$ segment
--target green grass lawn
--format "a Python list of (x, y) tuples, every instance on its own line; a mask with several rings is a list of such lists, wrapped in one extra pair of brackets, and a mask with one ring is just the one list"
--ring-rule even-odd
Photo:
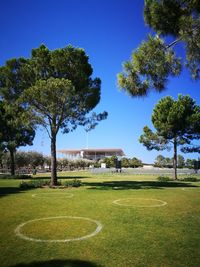
[[(158, 182), (155, 175), (100, 174), (95, 175), (88, 172), (70, 172), (58, 174), (62, 181), (72, 179), (76, 176), (84, 185), (78, 188), (58, 189), (38, 189), (20, 190), (19, 186), (20, 180), (0, 179), (0, 267), (61, 267), (70, 266), (74, 267), (81, 266), (96, 267), (100, 266), (113, 267), (143, 267), (172, 267), (187, 266), (196, 267), (200, 264), (200, 182)], [(48, 179), (49, 175), (39, 174), (34, 179)], [(98, 228), (96, 221), (100, 223), (103, 229)], [(166, 201), (167, 205), (160, 205)]]

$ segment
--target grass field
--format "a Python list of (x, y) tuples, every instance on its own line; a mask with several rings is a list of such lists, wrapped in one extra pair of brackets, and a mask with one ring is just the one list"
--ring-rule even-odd
[[(155, 175), (142, 175), (104, 174), (93, 175), (87, 172), (71, 172), (59, 174), (61, 181), (72, 179), (76, 177), (82, 181), (83, 185), (79, 188), (57, 189), (38, 189), (20, 190), (19, 186), (20, 180), (0, 179), (0, 267), (62, 267), (69, 266), (74, 267), (81, 266), (96, 267), (100, 266), (113, 267), (177, 267), (181, 266), (188, 267), (199, 267), (200, 260), (200, 182), (158, 182)], [(38, 174), (34, 179), (48, 179), (49, 174)]]

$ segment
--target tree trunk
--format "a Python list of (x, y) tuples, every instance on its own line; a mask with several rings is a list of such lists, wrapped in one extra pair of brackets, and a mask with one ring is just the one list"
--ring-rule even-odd
[(15, 161), (14, 152), (16, 152), (12, 149), (9, 150), (10, 154), (10, 161), (11, 161), (10, 165), (11, 171), (11, 175), (15, 175)]
[(175, 137), (174, 139), (174, 153), (173, 160), (174, 174), (174, 180), (177, 180), (177, 141)]
[(56, 134), (52, 134), (51, 141), (51, 186), (53, 186), (57, 185), (57, 167), (56, 152)]

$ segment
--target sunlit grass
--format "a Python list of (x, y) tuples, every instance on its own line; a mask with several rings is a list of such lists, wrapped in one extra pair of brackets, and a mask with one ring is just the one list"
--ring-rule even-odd
[[(164, 183), (156, 181), (156, 175), (127, 175), (111, 174), (95, 175), (85, 172), (62, 173), (63, 177), (62, 181), (78, 177), (85, 184), (79, 188), (61, 189), (46, 189), (20, 190), (18, 186), (21, 181), (13, 180), (0, 180), (0, 216), (1, 220), (0, 229), (0, 243), (1, 267), (12, 267), (19, 263), (29, 267), (28, 263), (39, 261), (44, 263), (35, 267), (48, 266), (53, 267), (55, 263), (51, 260), (61, 260), (60, 266), (80, 266), (77, 260), (88, 263), (88, 266), (125, 267), (155, 266), (162, 267), (167, 266), (171, 267), (188, 266), (195, 267), (199, 265), (200, 237), (199, 233), (200, 223), (200, 182), (168, 182)], [(62, 216), (89, 218), (101, 222), (103, 229), (96, 235), (85, 240), (65, 243), (41, 243), (21, 239), (15, 233), (16, 227), (28, 221), (42, 218), (57, 217)], [(45, 239), (60, 239), (73, 238), (89, 234), (97, 228), (93, 222), (69, 219), (36, 221), (27, 224), (21, 229), (22, 233), (32, 238)], [(152, 199), (157, 199), (168, 203), (164, 206), (156, 207), (139, 207), (156, 204)], [(123, 198), (127, 206), (116, 205), (112, 202)], [(76, 265), (70, 261), (76, 259)], [(72, 197), (66, 196), (73, 193)]]
[(66, 216), (65, 218), (61, 217), (51, 217), (34, 221), (29, 221), (21, 230), (22, 234), (27, 237), (35, 239), (46, 240), (62, 240), (79, 238), (89, 234), (95, 230), (97, 226), (93, 222), (86, 220), (82, 220), (81, 218), (73, 217), (68, 217)]

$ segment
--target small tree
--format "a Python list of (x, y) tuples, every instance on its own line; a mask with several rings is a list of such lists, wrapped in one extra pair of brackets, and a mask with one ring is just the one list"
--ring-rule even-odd
[(130, 166), (130, 160), (127, 158), (123, 157), (121, 160), (121, 166), (125, 168), (131, 167)]
[(174, 159), (169, 157), (165, 157), (164, 160), (164, 167), (168, 168), (172, 168), (174, 164)]
[(147, 125), (143, 129), (144, 133), (140, 137), (139, 141), (149, 150), (155, 149), (159, 151), (159, 150), (170, 149), (172, 144), (174, 154), (173, 158), (174, 174), (174, 179), (177, 179), (177, 146), (183, 146), (181, 150), (184, 152), (191, 151), (199, 151), (200, 147), (192, 144), (192, 140), (200, 139), (200, 108), (191, 97), (179, 95), (177, 102), (171, 97), (166, 97), (160, 100), (153, 110), (152, 118), (152, 122), (156, 130), (155, 134)]
[(26, 153), (28, 154), (27, 155), (29, 159), (29, 164), (30, 164), (32, 168), (37, 168), (35, 167), (43, 166), (45, 160), (43, 154), (36, 151), (30, 151)]
[(130, 159), (129, 163), (130, 161), (130, 167), (137, 168), (138, 167), (142, 167), (143, 165), (142, 161), (139, 159), (135, 157), (131, 158), (133, 159)]
[(194, 165), (195, 159), (187, 159), (185, 162), (185, 166), (190, 169), (193, 169), (194, 167)]
[(165, 163), (165, 161), (164, 163), (165, 157), (161, 155), (158, 155), (155, 160), (155, 165), (159, 167), (164, 167)]
[(108, 157), (106, 157), (102, 159), (101, 158), (100, 163), (105, 163), (107, 168), (113, 167), (111, 166), (111, 162), (109, 157)]
[(24, 167), (28, 167), (30, 165), (29, 156), (28, 158), (28, 153), (23, 151), (17, 151), (17, 153), (15, 155), (15, 163), (18, 168)]
[(178, 155), (177, 160), (178, 169), (179, 168), (183, 168), (185, 165), (185, 160), (183, 156), (182, 155)]

